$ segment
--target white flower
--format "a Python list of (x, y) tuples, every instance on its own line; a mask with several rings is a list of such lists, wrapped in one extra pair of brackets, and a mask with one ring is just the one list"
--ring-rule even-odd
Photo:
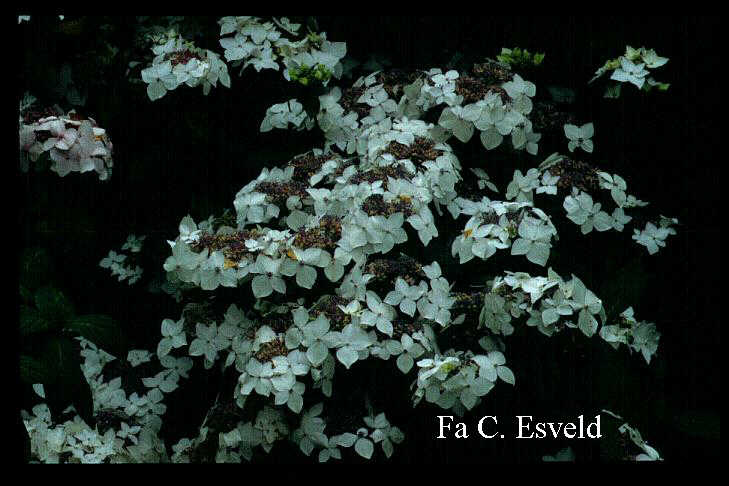
[(480, 118), (481, 114), (481, 107), (475, 104), (472, 104), (465, 107), (458, 106), (448, 107), (443, 110), (438, 121), (439, 125), (451, 131), (461, 142), (466, 143), (470, 140), (474, 132), (474, 122)]
[(423, 317), (434, 321), (445, 327), (450, 323), (451, 317), (450, 309), (455, 302), (455, 298), (450, 296), (450, 287), (447, 280), (442, 277), (430, 280), (431, 290), (424, 295), (417, 303), (418, 310)]
[(576, 125), (568, 124), (564, 124), (564, 132), (569, 141), (568, 146), (570, 152), (574, 152), (574, 149), (578, 147), (589, 153), (593, 152), (594, 146), (591, 138), (594, 134), (594, 127), (593, 123), (587, 123), (578, 128)]
[(320, 366), (329, 355), (327, 343), (334, 337), (329, 332), (329, 322), (323, 314), (315, 319), (302, 326), (301, 342), (307, 349), (306, 356), (312, 366), (316, 367)]
[(428, 289), (428, 285), (425, 281), (421, 281), (419, 285), (415, 286), (409, 286), (401, 277), (397, 277), (395, 285), (395, 289), (387, 294), (384, 302), (395, 306), (399, 305), (400, 310), (411, 317), (415, 314), (416, 308), (416, 303)]
[(512, 99), (512, 105), (514, 109), (525, 115), (529, 114), (531, 111), (533, 106), (530, 98), (535, 96), (536, 92), (536, 86), (531, 82), (523, 80), (518, 74), (514, 74), (513, 79), (503, 84), (502, 87)]
[(137, 253), (141, 251), (142, 244), (146, 236), (142, 236), (138, 237), (133, 234), (128, 236), (127, 240), (123, 246), (122, 245), (122, 250), (128, 250), (133, 253)]
[(182, 357), (176, 358), (170, 355), (167, 355), (160, 358), (160, 363), (165, 368), (174, 370), (180, 377), (187, 378), (189, 377), (189, 372), (193, 366), (193, 362), (191, 358), (187, 357)]
[(647, 67), (652, 69), (660, 67), (664, 65), (668, 62), (668, 58), (658, 56), (655, 51), (655, 50), (651, 49), (645, 51), (642, 55), (642, 59), (645, 63)]
[(475, 127), (481, 131), (481, 139), (482, 143), (487, 150), (492, 150), (501, 144), (503, 137), (509, 135), (519, 123), (523, 122), (523, 115), (502, 105), (499, 97), (491, 104), (487, 105), (482, 111), (481, 117), (474, 122)]
[(525, 216), (522, 220), (518, 228), (518, 233), (520, 237), (513, 242), (511, 250), (511, 255), (525, 255), (529, 261), (544, 266), (548, 259), (550, 251), (550, 242), (551, 236), (556, 233), (550, 223), (531, 217)]
[(567, 218), (581, 226), (581, 233), (586, 234), (591, 232), (593, 228), (599, 231), (605, 231), (611, 229), (614, 224), (613, 218), (604, 211), (601, 211), (601, 203), (593, 203), (593, 199), (589, 194), (582, 192), (578, 194), (575, 189), (572, 196), (566, 196), (564, 200), (563, 206), (567, 213)]
[(152, 378), (143, 378), (142, 381), (144, 385), (150, 388), (157, 388), (164, 393), (170, 393), (178, 388), (179, 374), (173, 369), (168, 369), (160, 372)]
[(188, 214), (181, 221), (179, 225), (180, 240), (187, 244), (197, 242), (199, 238), (202, 231), (194, 221)]
[(526, 174), (522, 174), (520, 170), (515, 171), (512, 180), (507, 187), (506, 198), (510, 200), (516, 199), (516, 202), (529, 202), (533, 201), (533, 191), (540, 186), (539, 176), (539, 172), (535, 167), (528, 170)]
[(540, 186), (536, 190), (536, 194), (544, 193), (553, 195), (557, 195), (557, 187), (556, 185), (561, 176), (553, 176), (550, 172), (545, 170), (542, 176)]
[(266, 297), (272, 294), (274, 290), (282, 294), (286, 292), (286, 285), (283, 279), (279, 275), (282, 259), (273, 259), (265, 255), (259, 254), (254, 265), (251, 269), (251, 273), (256, 274), (251, 283), (253, 292), (256, 298), (261, 298)]
[(645, 246), (651, 255), (656, 253), (660, 247), (665, 247), (665, 240), (669, 235), (676, 234), (675, 230), (669, 226), (663, 227), (664, 226), (658, 227), (649, 221), (643, 230), (635, 229), (632, 238), (637, 244)]
[(341, 331), (333, 342), (339, 347), (336, 353), (337, 359), (348, 369), (351, 365), (359, 359), (359, 352), (368, 348), (372, 343), (370, 336), (358, 325), (350, 323)]
[(303, 109), (303, 105), (294, 98), (284, 103), (274, 105), (267, 109), (265, 117), (261, 124), (260, 129), (261, 132), (267, 132), (274, 128), (283, 129), (287, 129), (290, 123), (296, 129), (312, 129), (314, 122)]
[(126, 255), (121, 254), (117, 254), (117, 253), (113, 251), (109, 251), (109, 253), (107, 257), (101, 260), (99, 264), (102, 268), (111, 268), (113, 264), (117, 264), (121, 263), (126, 259)]
[(367, 326), (375, 326), (381, 332), (391, 337), (393, 330), (392, 320), (396, 317), (396, 312), (391, 306), (383, 302), (373, 291), (368, 291), (366, 295), (367, 309), (364, 310), (361, 317), (361, 323)]
[(199, 356), (204, 355), (209, 362), (214, 362), (217, 357), (218, 352), (228, 347), (230, 343), (225, 336), (219, 335), (217, 326), (214, 322), (209, 326), (198, 323), (196, 326), (196, 332), (197, 338), (190, 343), (189, 352), (190, 356)]
[(134, 367), (146, 362), (150, 362), (152, 354), (148, 351), (144, 350), (129, 350), (127, 357), (127, 361)]
[(209, 257), (205, 263), (201, 266), (199, 271), (200, 279), (200, 287), (204, 290), (214, 290), (220, 285), (227, 287), (235, 287), (237, 283), (237, 269), (227, 266), (222, 252), (215, 250)]
[(617, 231), (623, 231), (624, 225), (631, 221), (632, 217), (625, 214), (623, 208), (619, 207), (613, 211), (612, 218), (612, 227)]
[(168, 354), (171, 350), (187, 344), (186, 334), (184, 331), (184, 318), (176, 322), (170, 319), (166, 319), (162, 321), (161, 332), (163, 337), (158, 344), (157, 353), (158, 358), (161, 358)]
[(614, 70), (610, 78), (610, 79), (622, 82), (630, 82), (640, 89), (644, 84), (646, 75), (650, 73), (645, 69), (646, 63), (635, 64), (622, 55), (619, 59), (620, 67)]

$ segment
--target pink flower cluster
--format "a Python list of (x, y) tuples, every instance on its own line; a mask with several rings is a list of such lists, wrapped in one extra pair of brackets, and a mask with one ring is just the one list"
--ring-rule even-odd
[(82, 118), (72, 110), (66, 115), (56, 115), (46, 116), (33, 120), (26, 117), (20, 120), (19, 134), (22, 166), (23, 170), (27, 170), (30, 161), (36, 161), (42, 153), (49, 152), (49, 156), (53, 163), (51, 169), (62, 177), (72, 172), (87, 172), (93, 170), (98, 173), (100, 180), (105, 180), (110, 177), (113, 164), (112, 157), (112, 144), (105, 130), (98, 127), (93, 118)]

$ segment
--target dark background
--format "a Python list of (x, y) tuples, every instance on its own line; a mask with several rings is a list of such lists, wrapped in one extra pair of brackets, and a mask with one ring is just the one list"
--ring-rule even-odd
[[(333, 41), (347, 41), (348, 55), (363, 62), (371, 53), (386, 57), (394, 67), (415, 68), (446, 67), (457, 53), (465, 59), (495, 57), (501, 48), (518, 46), (547, 53), (542, 68), (534, 77), (539, 98), (547, 84), (569, 87), (578, 94), (573, 109), (580, 123), (595, 121), (595, 154), (580, 154), (588, 163), (626, 178), (629, 193), (649, 202), (654, 213), (678, 218), (681, 224), (662, 250), (652, 256), (629, 240), (633, 229), (582, 236), (573, 223), (562, 223), (562, 209), (551, 210), (561, 236), (549, 264), (566, 278), (573, 271), (616, 313), (632, 304), (638, 319), (656, 322), (662, 335), (657, 355), (649, 367), (640, 356), (613, 350), (598, 338), (589, 340), (573, 332), (548, 339), (530, 328), (507, 340), (506, 360), (517, 376), (517, 387), (499, 386), (464, 421), (474, 424), (481, 415), (494, 414), (507, 418), (519, 414), (566, 420), (606, 408), (623, 415), (667, 460), (677, 462), (719, 458), (720, 335), (718, 317), (720, 260), (714, 256), (722, 240), (717, 220), (720, 177), (716, 168), (722, 132), (718, 124), (721, 61), (714, 49), (718, 18), (438, 17), (318, 17), (319, 27)], [(181, 307), (168, 297), (144, 291), (149, 282), (163, 275), (162, 265), (181, 218), (189, 213), (197, 221), (231, 207), (236, 192), (266, 166), (280, 165), (292, 157), (322, 143), (320, 132), (257, 131), (267, 106), (295, 97), (302, 99), (317, 93), (288, 83), (276, 72), (231, 69), (232, 88), (217, 87), (205, 98), (200, 88), (180, 87), (152, 104), (140, 84), (131, 84), (124, 75), (128, 60), (144, 60), (132, 51), (133, 17), (68, 17), (63, 31), (53, 18), (38, 18), (19, 26), (21, 65), (18, 97), (27, 90), (49, 105), (60, 101), (52, 94), (54, 70), (67, 61), (74, 66), (74, 79), (88, 91), (88, 102), (78, 111), (93, 117), (110, 135), (115, 147), (112, 179), (101, 183), (94, 173), (68, 175), (62, 179), (50, 171), (18, 174), (20, 249), (38, 245), (50, 251), (55, 266), (54, 281), (83, 313), (109, 314), (123, 327), (126, 349), (156, 347), (162, 318), (179, 318)], [(344, 374), (338, 370), (334, 395), (377, 387), (372, 401), (398, 395), (382, 404), (391, 421), (406, 430), (406, 442), (397, 447), (393, 460), (415, 462), (534, 461), (567, 445), (540, 441), (435, 441), (437, 410), (421, 404), (414, 411), (408, 402), (407, 379), (396, 385), (378, 360), (381, 370), (354, 367), (346, 386)], [(602, 87), (585, 84), (604, 61), (622, 54), (626, 45), (653, 48), (671, 61), (653, 74), (657, 80), (672, 83), (668, 92), (644, 94), (627, 85), (620, 100), (602, 99)], [(485, 152), (476, 139), (458, 151), (463, 164), (483, 167), (503, 192), (515, 168), (528, 169), (554, 151), (566, 152), (564, 136), (559, 133), (544, 136), (537, 157)], [(523, 260), (497, 260), (467, 268), (467, 278), (449, 256), (448, 233), (425, 250), (412, 248), (425, 264), (437, 257), (447, 274), (482, 283), (503, 268), (541, 274), (539, 268)], [(119, 283), (97, 264), (112, 249), (118, 251), (129, 233), (146, 235), (143, 280), (134, 287)], [(201, 393), (200, 401), (171, 399), (164, 431), (172, 437), (188, 436), (201, 420), (210, 397)], [(199, 19), (198, 46), (218, 50), (216, 17)], [(121, 49), (111, 64), (99, 67), (93, 52), (102, 37)], [(596, 443), (570, 443), (582, 459), (606, 458), (607, 440)], [(25, 389), (21, 406), (33, 405)], [(104, 23), (113, 27), (102, 35), (97, 28)], [(241, 288), (239, 298), (250, 299), (250, 291)], [(284, 454), (263, 460), (292, 460)], [(182, 382), (181, 389), (194, 388), (192, 383)]]

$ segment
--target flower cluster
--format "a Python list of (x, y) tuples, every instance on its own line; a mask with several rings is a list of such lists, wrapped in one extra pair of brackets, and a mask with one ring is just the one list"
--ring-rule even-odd
[(74, 109), (65, 114), (58, 107), (37, 111), (32, 109), (36, 100), (27, 93), (20, 105), (19, 128), (19, 142), (21, 154), (21, 168), (26, 172), (31, 162), (36, 162), (42, 154), (47, 153), (52, 163), (50, 169), (62, 177), (72, 172), (82, 172), (95, 171), (101, 180), (106, 180), (111, 176), (113, 146), (105, 130), (97, 126), (95, 119), (81, 116)]
[(250, 65), (257, 71), (264, 69), (282, 70), (285, 79), (307, 85), (317, 82), (326, 85), (332, 77), (340, 79), (343, 69), (342, 60), (346, 53), (346, 44), (342, 42), (332, 42), (327, 39), (326, 33), (301, 32), (301, 24), (292, 23), (287, 17), (275, 18), (270, 22), (265, 22), (260, 17), (244, 16), (220, 18), (220, 45), (225, 49), (224, 56), (234, 66), (242, 65), (241, 72)]
[[(486, 85), (473, 71), (467, 75), (436, 70), (408, 74), (379, 72), (358, 79), (347, 91), (336, 86), (320, 98), (320, 110), (316, 118), (327, 140), (326, 147), (296, 156), (281, 167), (267, 168), (235, 195), (235, 227), (184, 218), (165, 267), (169, 279), (211, 290), (220, 285), (234, 287), (249, 283), (261, 309), (274, 305), (262, 318), (230, 308), (223, 322), (198, 323), (189, 355), (204, 356), (207, 369), (220, 357), (240, 374), (233, 397), (240, 408), (254, 396), (263, 397), (280, 412), (301, 414), (302, 425), (292, 433), (306, 455), (318, 447), (320, 461), (341, 457), (341, 447), (353, 447), (363, 458), (372, 456), (374, 438), (361, 433), (330, 437), (323, 433), (326, 422), (319, 405), (305, 411), (309, 385), (331, 397), (336, 369), (346, 370), (368, 359), (392, 360), (406, 376), (416, 371), (413, 402), (428, 401), (460, 414), (476, 406), (499, 380), (515, 384), (515, 374), (507, 367), (502, 338), (514, 333), (515, 318), (549, 336), (566, 328), (576, 328), (589, 337), (597, 334), (614, 346), (621, 341), (650, 360), (658, 344), (653, 325), (608, 325), (602, 301), (575, 276), (566, 281), (550, 268), (546, 277), (535, 277), (523, 272), (508, 272), (488, 282), (488, 290), (472, 293), (454, 291), (437, 262), (427, 266), (387, 257), (413, 233), (424, 247), (439, 235), (435, 220), (445, 207), (454, 219), (468, 217), (463, 230), (452, 242), (452, 253), (463, 264), (475, 257), (486, 259), (502, 248), (545, 267), (557, 232), (549, 216), (534, 204), (535, 194), (563, 195), (567, 218), (581, 226), (582, 232), (620, 230), (632, 219), (623, 210), (647, 204), (627, 194), (625, 180), (556, 153), (525, 173), (515, 171), (503, 201), (491, 200), (482, 191), (499, 192), (483, 169), (473, 167), (474, 189), (463, 193), (462, 165), (447, 142), (452, 136), (466, 143), (479, 128), (483, 145), (492, 150), (510, 135), (513, 147), (535, 154), (537, 138), (526, 115), (531, 112), (535, 86), (515, 74), (501, 72), (496, 84)], [(275, 305), (264, 303), (274, 293), (285, 295), (291, 281), (304, 290), (315, 287), (320, 271), (336, 286), (334, 295), (324, 295), (308, 306), (302, 300)], [(480, 332), (482, 353), (451, 348), (441, 352), (440, 332), (459, 326)], [(303, 113), (295, 100), (269, 109), (261, 129), (290, 126), (289, 115)], [(219, 453), (247, 457), (238, 444), (261, 444), (240, 431), (221, 436)], [(590, 150), (590, 125), (565, 127), (575, 145)], [(591, 197), (603, 190), (617, 206), (610, 216)], [(435, 106), (443, 106), (437, 125), (418, 119)]]
[(318, 403), (302, 413), (299, 426), (293, 430), (287, 423), (283, 414), (275, 408), (265, 407), (260, 410), (252, 421), (246, 422), (241, 421), (233, 428), (215, 433), (215, 429), (205, 423), (210, 419), (211, 413), (200, 428), (198, 436), (191, 440), (185, 437), (172, 447), (174, 452), (170, 460), (174, 463), (189, 463), (206, 443), (217, 442), (217, 451), (213, 460), (218, 463), (239, 463), (243, 460), (251, 461), (255, 449), (259, 448), (268, 453), (272, 450), (276, 442), (287, 439), (296, 444), (305, 455), (309, 456), (317, 448), (319, 463), (327, 462), (331, 459), (342, 459), (342, 450), (352, 448), (359, 455), (367, 459), (371, 458), (375, 451), (375, 444), (379, 443), (386, 457), (391, 457), (395, 445), (405, 440), (402, 431), (389, 423), (384, 413), (363, 417), (364, 425), (358, 429), (330, 435), (326, 434), (327, 422), (320, 416), (323, 410), (323, 403)]
[(459, 414), (476, 406), (481, 400), (494, 386), (498, 378), (513, 385), (515, 381), (514, 373), (505, 364), (506, 360), (503, 354), (499, 351), (494, 350), (485, 355), (476, 355), (470, 351), (451, 351), (444, 354), (421, 360), (417, 362), (419, 369), (417, 387), (414, 396), (416, 405), (424, 396), (427, 402), (434, 403), (445, 409), (450, 409)]
[[(644, 207), (650, 204), (627, 193), (627, 183), (621, 176), (598, 170), (586, 163), (555, 153), (544, 160), (538, 169), (531, 169), (527, 176), (523, 176), (517, 170), (510, 186), (514, 188), (510, 196), (508, 191), (506, 197), (528, 200), (533, 200), (533, 192), (554, 195), (564, 194), (563, 207), (567, 214), (567, 219), (580, 226), (581, 232), (586, 235), (594, 230), (601, 232), (612, 230), (622, 232), (624, 227), (634, 219), (624, 210)], [(648, 222), (643, 230), (635, 229), (632, 238), (636, 243), (647, 247), (650, 254), (654, 254), (660, 246), (665, 246), (665, 240), (668, 235), (677, 233), (671, 226), (678, 223), (677, 218), (668, 218), (660, 215), (658, 225)], [(608, 202), (616, 205), (610, 213), (602, 209)], [(601, 197), (600, 191), (609, 192), (611, 198)], [(599, 196), (603, 202), (596, 202)]]
[[(217, 324), (188, 308), (178, 322), (166, 319), (162, 324), (162, 336), (156, 356), (142, 350), (130, 351), (127, 360), (133, 368), (157, 359), (164, 369), (153, 376), (140, 380), (149, 393), (127, 395), (121, 387), (121, 378), (106, 381), (105, 365), (117, 359), (83, 340), (85, 362), (82, 368), (94, 394), (94, 410), (105, 417), (113, 412), (127, 421), (113, 423), (103, 437), (92, 427), (83, 424), (84, 429), (112, 442), (114, 437), (127, 437), (134, 445), (119, 440), (100, 457), (99, 451), (86, 451), (94, 457), (80, 457), (82, 462), (126, 462), (132, 460), (143, 462), (190, 462), (197, 449), (217, 434), (218, 442), (215, 458), (216, 462), (238, 462), (242, 459), (250, 460), (254, 449), (259, 446), (266, 452), (270, 452), (275, 442), (287, 438), (295, 442), (307, 456), (315, 447), (320, 449), (319, 459), (322, 463), (332, 458), (341, 458), (340, 448), (354, 447), (357, 454), (367, 458), (372, 456), (375, 444), (380, 443), (386, 456), (392, 456), (394, 445), (405, 439), (402, 431), (388, 422), (384, 413), (363, 418), (366, 427), (329, 436), (323, 433), (327, 423), (321, 417), (322, 403), (302, 412), (305, 375), (311, 375), (315, 387), (320, 387), (327, 397), (332, 394), (331, 381), (334, 370), (334, 357), (328, 352), (336, 350), (336, 360), (351, 365), (349, 353), (367, 349), (377, 339), (373, 334), (360, 331), (356, 320), (342, 328), (341, 320), (332, 320), (333, 328), (325, 314), (312, 315), (304, 308), (277, 309), (256, 319), (252, 319), (232, 304)], [(208, 370), (220, 358), (224, 358), (223, 368), (232, 366), (241, 373), (236, 393), (236, 405), (243, 408), (249, 395), (273, 396), (273, 406), (286, 404), (289, 411), (301, 415), (301, 426), (295, 430), (289, 430), (287, 417), (281, 409), (264, 405), (253, 422), (240, 421), (230, 429), (212, 428), (213, 416), (219, 412), (220, 404), (212, 406), (195, 440), (183, 439), (173, 446), (173, 455), (168, 458), (158, 439), (160, 418), (167, 410), (161, 398), (175, 390), (181, 377), (187, 377), (193, 363), (189, 357), (173, 357), (171, 351), (187, 346), (189, 329), (184, 316), (209, 323), (198, 322), (187, 351), (191, 357), (202, 356)], [(50, 419), (43, 417), (25, 420), (37, 454), (44, 462), (67, 461), (66, 457), (50, 457), (45, 450), (56, 432), (49, 433)], [(280, 333), (280, 318), (290, 315), (292, 326)], [(412, 342), (405, 347), (417, 356)], [(42, 421), (46, 428), (35, 434)], [(139, 451), (141, 439), (145, 441), (143, 451)], [(314, 306), (312, 313), (320, 312), (320, 307)], [(64, 446), (57, 453), (69, 450), (69, 446)], [(34, 415), (42, 415), (39, 408)], [(55, 428), (68, 427), (68, 423)]]
[(502, 68), (498, 78), (476, 70), (460, 73), (454, 70), (444, 71), (434, 68), (427, 71), (417, 71), (409, 73), (378, 71), (359, 79), (345, 92), (336, 86), (327, 94), (320, 97), (320, 108), (317, 120), (329, 146), (333, 145), (348, 153), (361, 152), (360, 147), (378, 132), (383, 123), (412, 125), (433, 107), (440, 107), (441, 111), (437, 125), (422, 127), (435, 142), (444, 142), (453, 137), (466, 144), (478, 129), (480, 138), (485, 149), (492, 150), (499, 146), (506, 136), (510, 136), (513, 148), (536, 154), (541, 135), (534, 132), (528, 116), (534, 107), (531, 98), (535, 96), (536, 88), (534, 84)]
[(654, 254), (658, 251), (660, 247), (665, 247), (665, 240), (670, 235), (675, 235), (676, 231), (672, 226), (679, 223), (677, 218), (669, 218), (661, 216), (657, 225), (651, 222), (647, 222), (644, 229), (640, 230), (636, 228), (632, 237), (639, 245), (645, 246), (649, 254)]
[(544, 266), (548, 259), (551, 246), (551, 240), (558, 233), (548, 216), (529, 202), (513, 202), (491, 201), (486, 196), (478, 203), (463, 199), (457, 199), (462, 214), (471, 216), (461, 234), (453, 241), (452, 252), (454, 257), (458, 254), (460, 263), (466, 263), (475, 256), (485, 260), (495, 254), (498, 249), (511, 248), (511, 255), (525, 255), (529, 261)]
[[(43, 403), (35, 406), (30, 413), (23, 411), (23, 420), (31, 440), (31, 452), (39, 461), (49, 463), (90, 463), (165, 462), (169, 460), (165, 446), (159, 436), (161, 417), (167, 411), (162, 396), (174, 390), (180, 377), (187, 377), (192, 364), (189, 358), (174, 358), (168, 356), (158, 360), (164, 369), (157, 376), (143, 379), (145, 390), (128, 395), (122, 387), (122, 377), (107, 379), (106, 366), (118, 359), (82, 338), (77, 338), (81, 344), (82, 370), (91, 390), (93, 403), (94, 423), (90, 425), (80, 417), (72, 406), (63, 412), (62, 416), (54, 420), (47, 405)], [(148, 352), (141, 350), (132, 350), (127, 361), (132, 368), (151, 359)]]
[(600, 336), (616, 349), (621, 343), (626, 345), (630, 350), (640, 352), (648, 363), (650, 363), (651, 358), (656, 352), (660, 335), (654, 323), (643, 321), (638, 322), (634, 317), (634, 312), (631, 306), (620, 314), (620, 318), (618, 324), (604, 326), (600, 331)]
[(166, 36), (161, 38), (152, 48), (154, 55), (151, 65), (141, 71), (142, 80), (147, 84), (147, 93), (150, 100), (154, 101), (164, 96), (167, 92), (171, 91), (184, 84), (191, 87), (202, 86), (205, 96), (219, 81), (223, 86), (230, 87), (230, 78), (225, 62), (221, 60), (219, 55), (209, 50), (198, 48), (191, 42), (185, 40), (178, 34), (172, 31)]
[(128, 236), (127, 240), (121, 250), (127, 250), (130, 254), (118, 253), (111, 250), (105, 258), (100, 261), (99, 266), (103, 268), (107, 268), (111, 270), (111, 275), (116, 276), (120, 282), (128, 279), (128, 284), (132, 285), (140, 279), (143, 273), (143, 269), (138, 265), (133, 264), (128, 259), (133, 260), (141, 250), (145, 236), (138, 237), (132, 234)]
[(267, 132), (274, 128), (281, 129), (285, 129), (289, 128), (289, 124), (294, 128), (298, 130), (305, 129), (312, 129), (315, 123), (314, 120), (310, 118), (304, 109), (302, 104), (295, 99), (292, 99), (284, 103), (274, 105), (267, 109), (265, 117), (261, 124), (260, 129), (261, 132)]
[(605, 97), (610, 98), (620, 97), (621, 83), (629, 83), (634, 85), (639, 89), (647, 91), (656, 88), (660, 91), (665, 91), (669, 88), (669, 84), (656, 81), (650, 74), (650, 70), (658, 68), (668, 63), (668, 58), (658, 56), (654, 50), (643, 47), (636, 49), (626, 45), (625, 53), (616, 59), (609, 60), (597, 70), (594, 76), (589, 82), (590, 84), (608, 72), (612, 72), (609, 79), (614, 82), (606, 87)]

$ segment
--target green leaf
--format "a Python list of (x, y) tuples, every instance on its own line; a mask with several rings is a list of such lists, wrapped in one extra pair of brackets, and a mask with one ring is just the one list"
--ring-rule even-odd
[(19, 292), (21, 299), (22, 303), (29, 304), (33, 302), (33, 295), (31, 291), (25, 286), (21, 283), (19, 286)]
[(50, 382), (62, 382), (69, 383), (74, 381), (74, 377), (79, 377), (83, 382), (83, 378), (80, 368), (80, 358), (79, 351), (75, 342), (70, 339), (62, 337), (54, 337), (41, 344), (38, 355), (43, 362), (51, 368), (52, 372)]
[(19, 278), (21, 285), (26, 287), (31, 291), (39, 287), (44, 283), (49, 281), (52, 271), (52, 261), (46, 250), (37, 247), (24, 250), (20, 258)]
[(621, 84), (619, 83), (615, 83), (607, 86), (604, 94), (604, 98), (608, 98), (613, 99), (619, 98), (621, 93)]
[(21, 336), (27, 336), (32, 334), (46, 331), (54, 328), (53, 323), (47, 319), (36, 309), (23, 305), (20, 309), (20, 332)]
[(43, 367), (49, 371), (46, 379), (37, 382), (43, 383), (48, 398), (55, 401), (64, 407), (72, 403), (84, 420), (89, 420), (93, 411), (93, 402), (90, 389), (81, 369), (80, 347), (77, 341), (64, 337), (54, 337), (42, 342), (33, 348), (38, 350), (37, 360), (43, 363)]
[(28, 384), (43, 383), (47, 383), (51, 380), (52, 370), (47, 365), (46, 363), (28, 355), (20, 355), (20, 373), (21, 381)]
[(550, 95), (555, 102), (560, 103), (574, 103), (576, 96), (574, 91), (566, 87), (558, 86), (548, 86), (547, 89)]
[(122, 337), (119, 327), (110, 316), (104, 315), (85, 315), (72, 318), (65, 326), (66, 330), (79, 335), (89, 340), (101, 348), (110, 352), (119, 349)]
[(73, 317), (74, 313), (73, 305), (64, 295), (61, 291), (53, 287), (46, 286), (37, 290), (35, 296), (35, 302), (39, 312), (47, 319), (53, 322), (64, 322)]
[(599, 295), (603, 297), (603, 302), (612, 304), (608, 310), (612, 317), (629, 305), (641, 300), (649, 281), (648, 273), (639, 258), (634, 258), (615, 270), (611, 269), (605, 281), (600, 290)]

